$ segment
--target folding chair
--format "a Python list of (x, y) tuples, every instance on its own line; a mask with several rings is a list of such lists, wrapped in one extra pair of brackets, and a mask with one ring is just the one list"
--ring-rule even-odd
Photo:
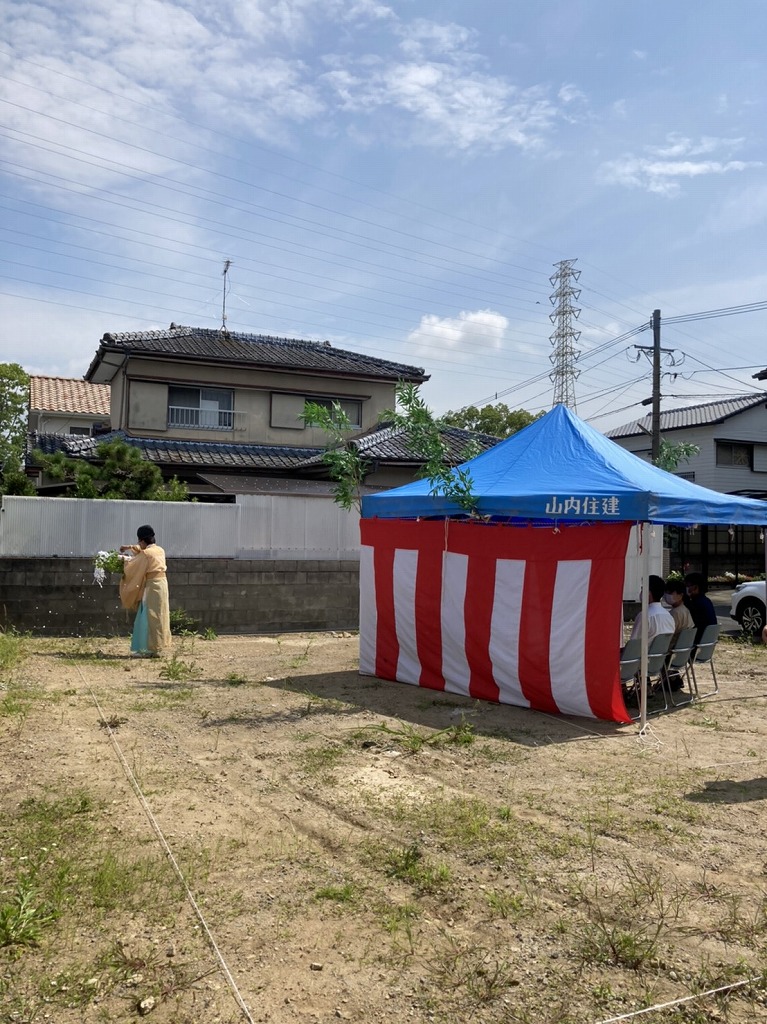
[[(674, 707), (684, 703), (689, 703), (693, 698), (694, 690), (691, 682), (690, 671), (690, 663), (694, 648), (694, 642), (697, 631), (696, 626), (681, 630), (671, 651), (662, 674), (662, 682), (667, 686), (669, 700)], [(680, 701), (676, 701), (669, 677), (670, 670), (674, 670), (685, 678), (690, 694)]]
[(641, 642), (639, 638), (630, 638), (620, 652), (620, 678), (623, 691), (624, 701), (628, 703), (628, 697), (634, 697), (639, 706), (639, 698), (637, 684), (637, 679), (641, 664)]
[(669, 704), (666, 694), (663, 677), (665, 663), (672, 635), (671, 633), (657, 634), (650, 643), (648, 651), (648, 693), (654, 692), (654, 686), (660, 684), (660, 691), (664, 704), (663, 708), (653, 709), (653, 714), (668, 710)]
[(620, 656), (620, 676), (622, 684), (627, 684), (631, 682), (639, 669), (641, 660), (641, 644), (639, 638), (629, 639), (621, 651)]
[[(621, 653), (620, 663), (621, 673), (621, 682), (626, 685), (633, 681), (633, 687), (626, 696), (632, 696), (636, 701), (638, 708), (640, 704), (640, 681), (638, 677), (641, 670), (641, 638), (633, 638), (627, 642)], [(661, 673), (671, 638), (671, 634), (659, 634), (651, 641), (648, 651), (648, 696), (654, 679), (661, 679)], [(665, 690), (661, 681), (661, 691), (665, 707), (654, 709), (652, 713), (658, 713), (662, 710), (667, 710), (669, 705), (665, 695)]]
[[(695, 695), (696, 699), (704, 699), (719, 692), (719, 686), (715, 671), (713, 660), (713, 655), (719, 636), (720, 628), (718, 624), (706, 626), (690, 660), (690, 667)], [(696, 665), (705, 664), (709, 664), (714, 685), (714, 689), (702, 694), (699, 691), (695, 670)]]

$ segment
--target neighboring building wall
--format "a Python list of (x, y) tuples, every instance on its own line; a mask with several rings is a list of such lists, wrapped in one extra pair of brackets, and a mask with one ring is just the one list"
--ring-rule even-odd
[(91, 434), (96, 425), (109, 429), (109, 418), (104, 416), (99, 417), (92, 415), (35, 411), (31, 411), (29, 417), (29, 429), (34, 432), (53, 434)]
[[(210, 626), (218, 633), (253, 633), (316, 630), (352, 630), (358, 628), (358, 565), (357, 561), (185, 559), (169, 559), (168, 572), (172, 609), (181, 609), (198, 622), (200, 630)], [(49, 558), (0, 558), (0, 627), (53, 636), (122, 635), (129, 636), (133, 618), (119, 606), (116, 581), (110, 581), (101, 588), (93, 583), (93, 568), (91, 559)]]
[[(327, 441), (322, 431), (304, 428), (299, 417), (304, 403), (297, 401), (295, 416), (288, 416), (286, 399), (292, 396), (346, 398), (361, 401), (362, 424), (357, 430), (369, 430), (379, 421), (381, 413), (395, 405), (394, 382), (359, 380), (243, 368), (238, 371), (230, 367), (189, 363), (178, 360), (148, 360), (137, 357), (130, 360), (127, 382), (123, 384), (119, 373), (112, 384), (112, 425), (114, 429), (123, 429), (136, 436), (162, 437), (176, 439), (285, 445), (301, 447), (321, 446)], [(175, 385), (225, 389), (234, 391), (232, 429), (168, 428), (168, 386)], [(273, 397), (277, 407), (273, 413)]]
[[(693, 480), (696, 484), (726, 493), (767, 490), (767, 409), (760, 405), (733, 416), (719, 424), (664, 431), (661, 436), (671, 443), (687, 442), (699, 445), (700, 453), (688, 460), (680, 463), (676, 472)], [(717, 465), (717, 441), (743, 441), (754, 446), (754, 469), (744, 466), (731, 466)], [(651, 440), (649, 434), (615, 439), (616, 443), (649, 461), (651, 454)]]

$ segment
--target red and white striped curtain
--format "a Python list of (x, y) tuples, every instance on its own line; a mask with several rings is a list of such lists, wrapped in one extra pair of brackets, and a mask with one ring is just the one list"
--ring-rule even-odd
[(553, 527), (512, 526), (466, 522), (366, 519), (361, 521), (360, 608), (360, 669), (362, 673), (487, 700), (518, 705), (552, 713), (564, 713), (621, 722), (629, 721), (620, 688), (619, 661), (625, 557), (630, 525), (622, 523)]

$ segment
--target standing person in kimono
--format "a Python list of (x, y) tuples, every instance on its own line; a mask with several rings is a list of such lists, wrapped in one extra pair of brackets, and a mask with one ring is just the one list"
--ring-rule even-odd
[(130, 552), (132, 557), (126, 560), (120, 587), (120, 598), (123, 606), (136, 612), (131, 642), (131, 655), (135, 657), (158, 657), (171, 647), (168, 587), (167, 583), (165, 551), (156, 544), (154, 530), (146, 524), (137, 530), (138, 545), (124, 545), (119, 548), (121, 553)]

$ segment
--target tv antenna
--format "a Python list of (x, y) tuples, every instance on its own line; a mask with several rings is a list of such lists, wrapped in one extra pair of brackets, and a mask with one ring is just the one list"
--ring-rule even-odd
[(233, 261), (225, 258), (223, 270), (223, 285), (222, 308), (222, 320), (221, 331), (224, 333), (228, 333), (226, 325), (227, 318), (226, 311), (226, 299), (228, 291), (228, 282), (227, 275)]

